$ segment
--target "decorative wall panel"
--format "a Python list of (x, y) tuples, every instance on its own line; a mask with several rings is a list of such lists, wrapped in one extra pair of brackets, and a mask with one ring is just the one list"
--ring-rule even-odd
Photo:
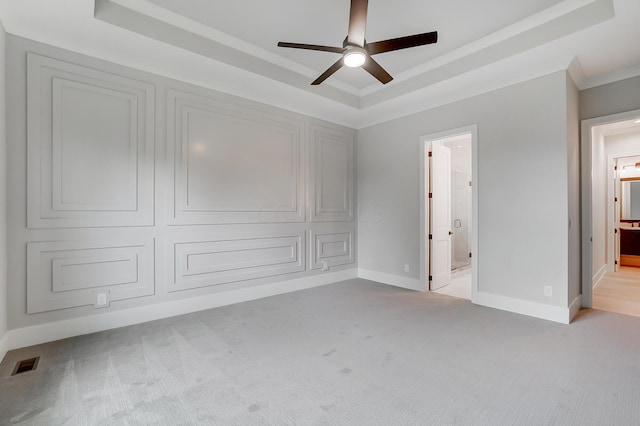
[(304, 232), (282, 235), (270, 235), (251, 237), (239, 237), (233, 238), (217, 237), (187, 240), (180, 238), (170, 240), (167, 253), (174, 258), (166, 263), (170, 266), (167, 276), (171, 278), (166, 291), (177, 291), (189, 289), (286, 274), (305, 270), (304, 251)]
[(353, 150), (353, 134), (339, 131), (329, 128), (312, 125), (311, 129), (310, 188), (310, 221), (350, 221), (354, 219), (353, 194), (354, 183), (353, 174), (354, 161)]
[(174, 90), (168, 92), (167, 123), (168, 158), (173, 170), (173, 195), (170, 199), (169, 223), (174, 225), (195, 224), (304, 222), (304, 195), (303, 148), (304, 123), (278, 115), (273, 115), (220, 101)]
[(95, 305), (99, 293), (105, 293), (107, 304), (111, 301), (126, 299), (154, 294), (154, 244), (153, 239), (139, 242), (129, 241), (125, 243), (109, 244), (105, 241), (61, 242), (35, 242), (27, 244), (27, 310), (29, 314), (88, 305)]
[(33, 54), (28, 54), (28, 224), (29, 228), (127, 226), (153, 225), (154, 180), (154, 88), (150, 84)]
[(324, 233), (311, 231), (310, 245), (311, 261), (310, 269), (321, 269), (341, 265), (354, 263), (353, 242), (353, 231), (338, 233)]

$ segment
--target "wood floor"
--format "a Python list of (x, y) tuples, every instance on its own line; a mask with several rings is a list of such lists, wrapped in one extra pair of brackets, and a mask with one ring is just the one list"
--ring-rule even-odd
[(619, 272), (607, 272), (593, 291), (593, 308), (597, 309), (640, 317), (640, 268), (622, 266)]

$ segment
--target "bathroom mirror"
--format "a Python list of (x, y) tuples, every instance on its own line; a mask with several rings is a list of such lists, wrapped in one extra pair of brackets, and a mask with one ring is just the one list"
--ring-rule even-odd
[(621, 179), (621, 220), (636, 220), (640, 221), (640, 178), (629, 178), (625, 179)]

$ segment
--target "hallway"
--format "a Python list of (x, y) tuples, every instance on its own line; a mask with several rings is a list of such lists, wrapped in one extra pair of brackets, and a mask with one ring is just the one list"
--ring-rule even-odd
[(628, 267), (622, 266), (619, 272), (607, 272), (594, 289), (593, 294), (593, 308), (613, 312), (640, 317), (640, 268)]

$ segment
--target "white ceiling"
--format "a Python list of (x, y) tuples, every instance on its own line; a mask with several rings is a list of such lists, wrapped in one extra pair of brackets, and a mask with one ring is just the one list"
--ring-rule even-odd
[[(349, 0), (308, 1), (300, 0), (240, 1), (224, 2), (205, 0), (176, 1), (172, 0), (149, 0), (149, 2), (271, 52), (314, 69), (319, 75), (340, 57), (336, 54), (284, 49), (276, 47), (277, 41), (285, 41), (336, 46), (341, 46), (348, 30)], [(530, 16), (562, 1), (560, 0), (492, 0), (476, 1), (454, 0), (441, 1), (409, 0), (398, 1), (370, 0), (366, 33), (369, 42), (438, 30), (440, 38), (436, 45), (388, 53), (375, 57), (393, 76), (474, 41)], [(343, 68), (332, 77), (358, 88), (378, 83), (363, 70)], [(497, 13), (486, 14), (487, 9)]]
[(439, 34), (439, 43), (376, 56), (376, 60), (395, 77), (387, 86), (380, 84), (362, 69), (342, 69), (320, 86), (313, 87), (308, 84), (338, 59), (335, 54), (275, 47), (278, 41), (341, 46), (348, 24), (349, 0), (94, 0), (0, 0), (0, 17), (7, 32), (57, 46), (337, 122), (358, 128), (568, 68), (581, 89), (640, 74), (640, 24), (640, 0), (451, 0), (436, 2), (432, 0), (369, 0), (367, 40), (372, 41), (437, 30)]

